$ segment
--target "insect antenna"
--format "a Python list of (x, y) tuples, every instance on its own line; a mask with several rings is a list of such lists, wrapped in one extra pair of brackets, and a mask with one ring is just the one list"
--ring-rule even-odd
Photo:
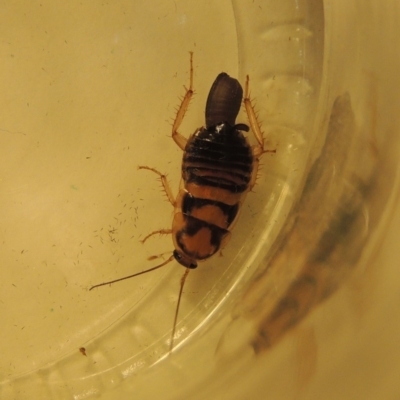
[(190, 269), (188, 268), (187, 267), (181, 279), (180, 284), (180, 289), (178, 297), (178, 299), (176, 307), (174, 319), (172, 332), (171, 336), (169, 352), (171, 352), (173, 348), (175, 332), (176, 332), (176, 328), (179, 311), (181, 299), (185, 282)]
[(164, 266), (170, 262), (174, 259), (174, 255), (171, 255), (168, 260), (167, 260), (161, 264), (146, 270), (127, 276), (117, 279), (111, 281), (105, 282), (93, 286), (88, 290), (90, 291), (95, 288), (118, 282), (132, 278), (158, 269)]

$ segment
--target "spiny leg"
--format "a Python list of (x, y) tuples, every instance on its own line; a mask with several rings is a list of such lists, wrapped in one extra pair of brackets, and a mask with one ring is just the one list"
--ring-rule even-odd
[(251, 191), (255, 185), (257, 180), (259, 167), (259, 162), (258, 158), (255, 157), (253, 163), (253, 170), (250, 183), (249, 184), (249, 190)]
[(181, 279), (180, 285), (180, 289), (174, 318), (173, 327), (171, 335), (170, 345), (169, 352), (173, 351), (174, 338), (176, 330), (177, 321), (179, 312), (180, 304), (184, 286), (187, 276), (190, 270), (189, 268), (186, 268), (184, 274)]
[(149, 170), (155, 173), (160, 177), (163, 188), (170, 203), (174, 206), (175, 206), (176, 202), (169, 184), (167, 180), (167, 179), (166, 175), (153, 168), (146, 166), (138, 166), (138, 169), (144, 169)]
[(259, 122), (253, 105), (250, 97), (249, 82), (249, 75), (247, 75), (246, 78), (245, 90), (243, 102), (248, 119), (250, 127), (253, 133), (257, 140), (258, 143), (259, 144), (253, 147), (253, 155), (257, 158), (262, 155), (265, 151), (264, 150), (264, 141), (263, 132), (261, 128), (261, 124)]
[(262, 154), (267, 152), (276, 153), (276, 150), (264, 150), (264, 138), (263, 133), (260, 122), (258, 121), (257, 114), (254, 108), (254, 106), (250, 97), (249, 80), (249, 74), (246, 77), (245, 92), (243, 101), (250, 126), (253, 133), (257, 140), (258, 145), (253, 146), (252, 150), (254, 158), (254, 162), (252, 178), (249, 186), (251, 191), (254, 186), (256, 182), (258, 174), (259, 163), (259, 159)]
[(190, 52), (190, 79), (189, 88), (185, 88), (186, 92), (177, 111), (177, 112), (172, 128), (172, 137), (176, 144), (183, 150), (186, 148), (187, 139), (178, 132), (178, 130), (182, 122), (187, 111), (192, 97), (194, 92), (193, 89), (193, 52)]
[(151, 261), (152, 260), (158, 259), (159, 258), (163, 258), (166, 254), (170, 254), (171, 253), (169, 250), (168, 252), (164, 252), (159, 254), (148, 257), (147, 260)]
[(147, 239), (154, 235), (159, 234), (161, 235), (166, 234), (170, 234), (172, 233), (172, 229), (162, 229), (152, 232), (145, 237), (145, 238), (140, 241), (143, 243), (144, 243), (148, 240)]

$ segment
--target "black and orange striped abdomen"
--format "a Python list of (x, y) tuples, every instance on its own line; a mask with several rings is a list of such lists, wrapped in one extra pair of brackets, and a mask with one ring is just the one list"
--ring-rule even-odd
[(178, 262), (189, 268), (196, 268), (198, 260), (204, 260), (210, 257), (223, 247), (230, 235), (229, 230), (237, 216), (241, 203), (251, 184), (255, 167), (255, 159), (252, 148), (242, 131), (249, 131), (249, 126), (235, 123), (242, 102), (243, 90), (239, 82), (225, 73), (221, 73), (217, 77), (210, 90), (207, 101), (205, 112), (206, 126), (199, 129), (188, 139), (184, 151), (182, 165), (182, 186), (175, 203), (175, 213), (172, 229), (173, 239), (175, 248), (174, 256)]
[(240, 130), (226, 123), (222, 123), (215, 126), (200, 129), (189, 139), (183, 156), (182, 169), (183, 188), (179, 194), (173, 227), (174, 244), (184, 255), (193, 260), (203, 260), (210, 257), (223, 247), (230, 235), (229, 229), (238, 214), (241, 200), (248, 190), (253, 171), (253, 156), (251, 147)]
[[(185, 183), (186, 189), (189, 184), (194, 184), (218, 189), (220, 191), (226, 191), (229, 198), (229, 193), (232, 199), (237, 198), (237, 195), (246, 192), (251, 179), (253, 168), (253, 157), (251, 148), (241, 131), (235, 127), (222, 122), (221, 124), (207, 128), (203, 128), (198, 131), (189, 139), (183, 156), (182, 167), (182, 178)], [(223, 198), (227, 197), (223, 194)]]

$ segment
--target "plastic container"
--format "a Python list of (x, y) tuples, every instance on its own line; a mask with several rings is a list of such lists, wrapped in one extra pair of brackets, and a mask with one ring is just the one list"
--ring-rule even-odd
[[(137, 399), (266, 399), (354, 399), (398, 398), (399, 328), (396, 307), (399, 292), (397, 235), (400, 219), (398, 202), (399, 142), (399, 56), (397, 51), (399, 8), (395, 1), (301, 1), (165, 2), (126, 2), (89, 4), (78, 2), (35, 2), (5, 5), (1, 17), (2, 92), (1, 101), (1, 292), (0, 305), (3, 327), (0, 369), (0, 399), (117, 399), (133, 397)], [(175, 262), (156, 272), (89, 292), (90, 286), (153, 267), (158, 261), (146, 258), (174, 250), (169, 237), (153, 237), (143, 244), (139, 240), (152, 231), (171, 226), (172, 208), (162, 195), (155, 175), (136, 168), (146, 164), (168, 174), (173, 189), (178, 190), (181, 152), (169, 137), (176, 106), (188, 83), (189, 51), (194, 51), (195, 96), (180, 132), (187, 136), (204, 123), (205, 100), (212, 82), (222, 70), (244, 82), (247, 73), (269, 148), (277, 152), (264, 154), (257, 186), (243, 204), (240, 217), (222, 257), (214, 257), (190, 273), (184, 292), (173, 354), (167, 351), (182, 270)], [(237, 119), (246, 122), (244, 111)]]

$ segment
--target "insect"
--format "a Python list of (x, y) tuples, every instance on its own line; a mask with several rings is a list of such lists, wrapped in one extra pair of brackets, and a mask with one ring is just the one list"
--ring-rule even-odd
[[(255, 184), (260, 156), (266, 152), (275, 152), (275, 150), (264, 150), (264, 140), (262, 131), (249, 95), (249, 79), (247, 75), (244, 97), (242, 88), (239, 82), (225, 73), (220, 73), (215, 80), (209, 92), (205, 110), (205, 126), (198, 129), (187, 139), (178, 132), (194, 93), (193, 86), (193, 53), (190, 53), (190, 83), (178, 109), (172, 128), (172, 138), (183, 151), (180, 190), (175, 198), (164, 173), (145, 165), (137, 168), (151, 171), (158, 175), (168, 199), (175, 211), (171, 228), (158, 230), (147, 235), (142, 242), (157, 234), (171, 234), (175, 249), (170, 257), (164, 262), (152, 268), (121, 278), (92, 286), (90, 290), (102, 286), (128, 279), (160, 268), (174, 260), (186, 268), (180, 282), (180, 288), (174, 318), (169, 350), (172, 351), (177, 321), (184, 284), (190, 270), (197, 267), (198, 262), (208, 259), (223, 248), (231, 235), (230, 231), (245, 197)], [(235, 122), (243, 101), (249, 124), (257, 142), (252, 147), (243, 132), (249, 132), (249, 125)]]

